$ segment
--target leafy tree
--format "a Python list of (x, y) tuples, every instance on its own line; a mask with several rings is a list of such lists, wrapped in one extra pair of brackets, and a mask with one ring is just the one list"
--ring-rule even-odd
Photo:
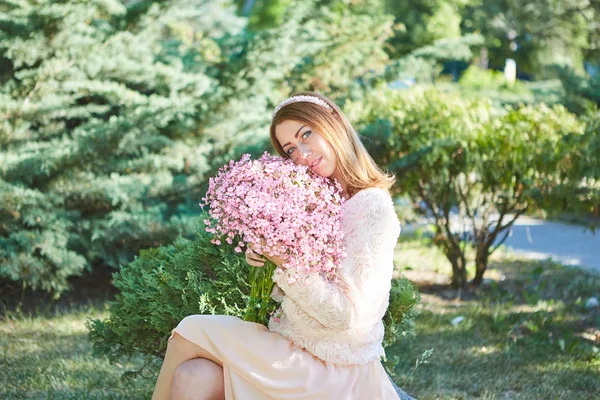
[[(370, 138), (377, 161), (395, 173), (397, 177), (396, 192), (408, 195), (415, 211), (430, 218), (434, 228), (433, 243), (444, 251), (453, 268), (452, 285), (463, 286), (467, 283), (468, 249), (474, 249), (475, 276), (472, 283), (481, 284), (491, 254), (502, 244), (515, 220), (521, 215), (534, 209), (557, 210), (587, 201), (575, 189), (585, 177), (597, 178), (573, 163), (576, 154), (587, 148), (590, 135), (583, 134), (585, 126), (561, 106), (550, 108), (544, 105), (507, 109), (503, 115), (495, 116), (487, 102), (461, 100), (458, 96), (434, 91), (413, 90), (407, 93), (382, 90), (368, 96), (365, 101), (349, 105), (350, 110), (362, 121), (364, 134)], [(585, 192), (590, 196), (597, 195), (597, 181), (590, 181)]]
[(583, 59), (598, 61), (600, 54), (600, 27), (596, 22), (600, 17), (600, 4), (595, 0), (571, 0), (558, 2), (550, 0), (529, 0), (525, 1), (503, 0), (476, 0), (469, 3), (464, 10), (462, 28), (464, 32), (480, 32), (485, 36), (491, 65), (496, 68), (503, 68), (505, 58), (516, 58), (519, 70), (538, 77), (552, 76), (552, 71), (545, 67), (554, 64), (568, 65), (581, 71)]
[(557, 212), (566, 212), (578, 217), (579, 221), (585, 221), (594, 232), (600, 224), (600, 159), (598, 155), (600, 151), (600, 113), (597, 107), (591, 107), (579, 118), (585, 125), (585, 131), (583, 135), (574, 134), (567, 136), (565, 140), (571, 150), (565, 163), (570, 168), (564, 168), (561, 172), (561, 180), (569, 183), (560, 187), (556, 187), (551, 197), (556, 197), (563, 206)]
[(392, 60), (387, 66), (384, 76), (387, 81), (392, 81), (400, 79), (411, 79), (419, 83), (434, 83), (443, 71), (443, 63), (450, 61), (457, 61), (470, 62), (473, 58), (472, 48), (477, 47), (483, 43), (483, 38), (475, 34), (471, 34), (459, 37), (438, 39), (431, 44), (414, 50), (409, 54), (398, 59)]
[(441, 39), (455, 39), (461, 36), (462, 9), (468, 4), (470, 0), (433, 0), (408, 2), (396, 0), (384, 0), (386, 12), (392, 14), (395, 18), (395, 35), (389, 40), (388, 48), (391, 58), (397, 59), (421, 47), (430, 45)]
[(292, 0), (272, 0), (268, 1), (264, 0), (238, 0), (237, 3), (241, 15), (249, 17), (249, 21), (248, 25), (250, 29), (257, 30), (272, 28), (280, 26), (283, 22), (286, 10), (290, 7)]
[(585, 114), (588, 109), (600, 106), (600, 75), (593, 76), (589, 76), (574, 69), (566, 66), (553, 66), (560, 79), (565, 93), (562, 103), (573, 112), (580, 114)]

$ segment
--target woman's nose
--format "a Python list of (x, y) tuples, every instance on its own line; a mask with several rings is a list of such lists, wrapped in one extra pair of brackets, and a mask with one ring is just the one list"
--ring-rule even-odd
[(298, 151), (298, 157), (296, 161), (298, 164), (302, 164), (303, 165), (308, 162), (307, 161), (307, 157), (313, 152), (307, 146), (300, 144), (297, 149)]

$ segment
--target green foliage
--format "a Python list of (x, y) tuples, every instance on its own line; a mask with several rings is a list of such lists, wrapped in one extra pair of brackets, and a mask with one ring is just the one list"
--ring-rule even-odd
[(250, 29), (259, 30), (277, 27), (281, 25), (286, 11), (292, 2), (292, 0), (272, 0), (268, 1), (264, 0), (238, 0), (237, 3), (242, 15), (250, 17), (248, 25)]
[(438, 0), (410, 2), (395, 0), (386, 0), (386, 11), (394, 15), (395, 19), (395, 32), (389, 43), (389, 51), (393, 58), (398, 58), (407, 54), (418, 48), (432, 44), (437, 40), (445, 38), (457, 38), (461, 36), (461, 24), (462, 18), (461, 13), (463, 8), (468, 1), (462, 0)]
[[(322, 6), (318, 10), (318, 22), (313, 16), (303, 21), (303, 26), (314, 26), (313, 40), (318, 39), (319, 47), (307, 54), (303, 54), (302, 60), (286, 79), (293, 92), (306, 89), (326, 93), (333, 98), (346, 97), (357, 91), (368, 90), (372, 82), (377, 80), (383, 72), (389, 59), (383, 48), (391, 33), (392, 18), (388, 15), (373, 13), (359, 1), (353, 6), (340, 6), (341, 1), (331, 1), (331, 5)], [(296, 8), (290, 12), (297, 13)]]
[(397, 59), (391, 60), (386, 69), (385, 76), (386, 80), (390, 81), (409, 78), (421, 83), (433, 83), (440, 75), (443, 69), (442, 63), (449, 60), (470, 62), (473, 57), (472, 48), (483, 43), (483, 38), (479, 35), (475, 34), (471, 34), (455, 38), (444, 38), (436, 40), (431, 44), (419, 48), (412, 51), (408, 54)]
[(399, 356), (394, 354), (390, 354), (390, 350), (404, 339), (415, 335), (414, 321), (418, 314), (416, 307), (421, 300), (418, 292), (410, 281), (404, 277), (393, 280), (390, 295), (389, 306), (383, 320), (385, 328), (385, 332), (383, 340), (383, 345), (387, 352), (384, 365), (391, 376), (395, 374), (395, 368), (398, 364), (400, 360)]
[(565, 92), (565, 96), (563, 102), (567, 108), (578, 114), (584, 114), (589, 109), (600, 106), (600, 75), (592, 76), (582, 74), (577, 72), (573, 69), (565, 66), (554, 66), (562, 83)]
[(505, 239), (509, 229), (518, 216), (533, 209), (554, 210), (581, 203), (582, 199), (574, 189), (585, 176), (593, 177), (572, 162), (575, 158), (573, 154), (588, 147), (583, 123), (561, 106), (550, 108), (544, 105), (507, 109), (500, 117), (493, 114), (489, 102), (464, 100), (453, 94), (445, 94), (432, 90), (417, 89), (409, 92), (397, 92), (382, 90), (363, 102), (349, 105), (363, 122), (366, 134), (371, 134), (379, 149), (374, 155), (379, 163), (397, 174), (397, 191), (409, 195), (415, 211), (430, 218), (435, 227), (433, 242), (443, 250), (453, 267), (453, 283), (458, 286), (466, 285), (467, 249), (471, 245), (475, 250), (476, 273), (474, 283), (481, 283), (489, 257)]
[(50, 291), (59, 292), (63, 289), (67, 278), (80, 272), (86, 265), (86, 259), (76, 252), (69, 249), (67, 245), (73, 238), (70, 212), (60, 208), (60, 199), (55, 196), (46, 196), (38, 190), (29, 189), (0, 180), (0, 202), (3, 206), (0, 210), (0, 276), (16, 281), (28, 282), (30, 286)]
[(104, 320), (89, 321), (90, 338), (96, 354), (107, 356), (111, 362), (116, 362), (124, 357), (139, 355), (163, 357), (170, 332), (184, 316), (196, 314), (219, 314), (243, 317), (250, 286), (247, 280), (249, 268), (243, 257), (233, 251), (233, 247), (226, 244), (215, 246), (210, 242), (210, 238), (204, 231), (204, 226), (199, 226), (196, 240), (192, 241), (181, 238), (170, 245), (142, 251), (137, 258), (114, 274), (114, 285), (120, 292), (109, 306), (109, 317)]
[[(572, 135), (566, 138), (570, 151), (567, 161), (570, 168), (563, 171), (563, 177), (569, 184), (558, 188), (550, 195), (556, 198), (564, 204), (564, 209), (558, 210), (568, 212), (576, 216), (582, 216), (584, 221), (594, 230), (600, 223), (600, 157), (597, 156), (600, 152), (600, 112), (597, 108), (593, 108), (580, 118), (585, 125), (585, 131), (583, 135)], [(574, 197), (578, 201), (571, 201)]]
[(558, 2), (551, 0), (527, 0), (523, 1), (503, 0), (472, 0), (464, 10), (462, 26), (464, 33), (479, 32), (486, 38), (490, 65), (497, 69), (503, 67), (505, 58), (516, 59), (519, 71), (541, 78), (553, 77), (550, 66), (554, 64), (568, 65), (581, 70), (583, 59), (597, 60), (600, 55), (599, 39), (600, 25), (591, 21), (598, 21), (600, 14), (600, 5), (594, 1), (569, 0)]
[[(225, 244), (218, 246), (212, 244), (203, 226), (199, 226), (196, 240), (178, 239), (174, 244), (144, 251), (135, 260), (114, 274), (114, 285), (120, 291), (109, 306), (109, 316), (104, 320), (88, 320), (89, 337), (96, 355), (105, 356), (113, 363), (134, 356), (146, 356), (148, 366), (154, 357), (163, 357), (170, 332), (184, 317), (194, 314), (211, 314), (230, 315), (243, 318), (250, 291), (248, 277), (250, 268), (241, 254), (234, 252), (234, 246)], [(389, 347), (414, 334), (412, 326), (416, 314), (415, 307), (419, 300), (419, 294), (405, 278), (394, 281), (390, 295), (390, 305), (384, 320), (386, 331), (384, 346)], [(391, 369), (398, 361), (395, 357), (387, 361)]]
[[(436, 88), (444, 92), (451, 93), (458, 93), (464, 98), (472, 100), (477, 100), (490, 101), (494, 109), (493, 114), (503, 114), (506, 107), (520, 107), (526, 105), (533, 105), (543, 103), (549, 105), (560, 104), (564, 104), (565, 94), (562, 83), (558, 79), (545, 81), (531, 82), (518, 80), (514, 85), (504, 85), (499, 82), (495, 84), (491, 83), (492, 87), (483, 87), (474, 82), (472, 86), (459, 83), (448, 82), (436, 83)], [(481, 78), (487, 80), (492, 78), (488, 77)]]
[(521, 92), (525, 90), (523, 84), (519, 81), (512, 83), (509, 82), (501, 71), (488, 70), (484, 70), (472, 64), (461, 76), (459, 82), (460, 85), (467, 88), (477, 90), (491, 90), (504, 91)]
[(134, 4), (126, 5), (114, 0), (79, 3), (23, 0), (3, 5), (10, 27), (0, 34), (0, 49), (7, 67), (0, 88), (0, 109), (4, 116), (1, 128), (0, 177), (3, 181), (3, 196), (10, 197), (17, 211), (2, 213), (1, 277), (19, 280), (32, 287), (60, 292), (66, 288), (66, 278), (94, 265), (116, 267), (131, 260), (141, 249), (172, 241), (179, 234), (189, 235), (196, 220), (197, 199), (201, 197), (199, 188), (209, 167), (206, 158), (210, 150), (200, 139), (200, 128), (207, 115), (205, 102), (219, 92), (214, 77), (220, 57), (218, 41), (225, 35), (237, 33), (244, 24), (231, 12), (214, 13), (223, 4), (203, 1), (155, 3), (142, 10)]
[(248, 149), (261, 154), (268, 146), (268, 127), (271, 107), (293, 91), (317, 89), (335, 98), (350, 95), (383, 70), (387, 57), (381, 48), (389, 34), (390, 17), (369, 15), (364, 7), (340, 7), (338, 2), (301, 1), (286, 9), (280, 26), (257, 32), (246, 29), (247, 20), (236, 15), (235, 7), (223, 0), (121, 2), (98, 0), (81, 3), (22, 0), (1, 3), (0, 62), (2, 69), (0, 89), (0, 163), (1, 196), (13, 205), (1, 214), (0, 277), (16, 280), (34, 288), (53, 291), (58, 295), (67, 288), (67, 278), (92, 268), (116, 268), (131, 261), (142, 249), (172, 242), (177, 236), (192, 237), (199, 213), (197, 204), (206, 187), (206, 181), (221, 165)]

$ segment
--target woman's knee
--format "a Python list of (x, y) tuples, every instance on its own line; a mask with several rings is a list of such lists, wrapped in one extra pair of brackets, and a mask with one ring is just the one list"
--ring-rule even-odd
[(222, 362), (203, 348), (185, 338), (176, 332), (174, 332), (167, 345), (167, 351), (166, 356), (176, 357), (178, 359), (189, 360), (199, 358), (210, 360), (219, 366), (222, 366)]
[(201, 399), (220, 400), (224, 400), (224, 380), (222, 367), (209, 360), (200, 358), (196, 358), (185, 362), (178, 366), (175, 372), (173, 382), (171, 398), (174, 400), (197, 400)]

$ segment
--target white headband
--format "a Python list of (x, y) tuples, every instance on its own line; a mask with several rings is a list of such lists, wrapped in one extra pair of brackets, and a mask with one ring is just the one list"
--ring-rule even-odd
[(328, 103), (321, 99), (317, 97), (308, 95), (297, 95), (299, 96), (294, 96), (286, 99), (278, 104), (275, 108), (272, 114), (272, 120), (279, 110), (285, 106), (293, 103), (302, 102), (307, 102), (311, 103), (316, 104), (328, 110), (329, 111), (333, 111), (333, 109)]

